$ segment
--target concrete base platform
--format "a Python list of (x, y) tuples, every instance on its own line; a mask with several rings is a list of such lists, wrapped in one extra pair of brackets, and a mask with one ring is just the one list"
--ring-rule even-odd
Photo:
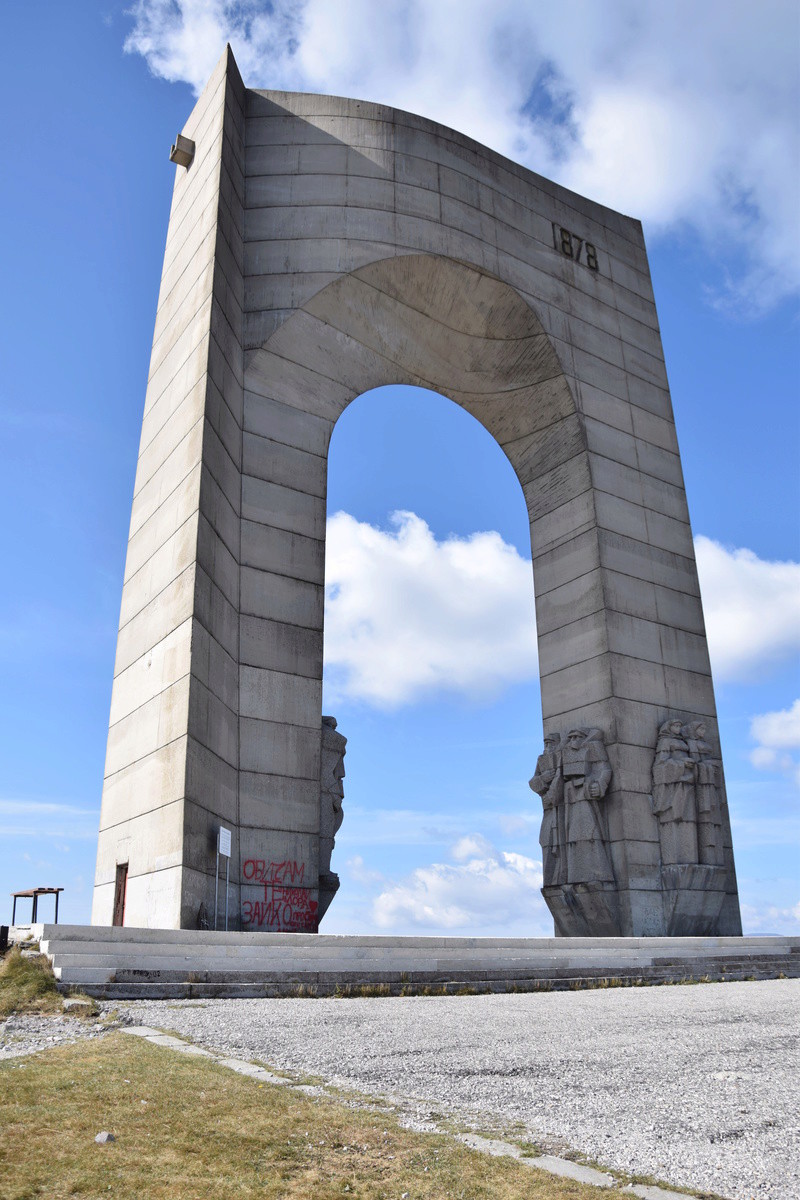
[(61, 988), (78, 988), (96, 997), (109, 999), (278, 996), (365, 993), (407, 994), (488, 991), (500, 992), (664, 983), (706, 979), (729, 980), (800, 977), (800, 937), (608, 938), (532, 939), (350, 936), (238, 933), (84, 926), (42, 925), (40, 935), (42, 950), (50, 957)]

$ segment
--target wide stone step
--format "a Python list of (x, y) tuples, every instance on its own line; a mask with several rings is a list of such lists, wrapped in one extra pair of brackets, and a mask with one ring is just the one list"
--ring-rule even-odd
[[(71, 948), (52, 952), (58, 966), (67, 967), (93, 965), (111, 970), (138, 967), (148, 969), (203, 969), (224, 971), (239, 969), (311, 971), (346, 971), (391, 968), (408, 971), (425, 970), (463, 971), (474, 969), (503, 969), (531, 971), (564, 966), (579, 969), (621, 969), (652, 965), (652, 956), (631, 954), (597, 955), (522, 955), (418, 953), (410, 954), (382, 953), (300, 955), (288, 953), (218, 954), (176, 954), (172, 948), (163, 948), (163, 952), (155, 953), (152, 946), (144, 953), (137, 953), (126, 947), (125, 953), (103, 953), (76, 952)], [(684, 961), (707, 961), (699, 958)]]
[(800, 976), (800, 938), (774, 937), (745, 938), (523, 939), (360, 936), (346, 937), (305, 934), (258, 934), (47, 925), (42, 929), (42, 948), (50, 956), (62, 988), (75, 987), (115, 998), (139, 995), (143, 986), (169, 996), (204, 995), (292, 995), (304, 990), (333, 995), (339, 990), (381, 988), (397, 993), (407, 990), (530, 990), (534, 988), (601, 986), (609, 982), (638, 983), (678, 982), (683, 979), (737, 979)]
[(769, 958), (757, 963), (746, 959), (731, 963), (715, 963), (693, 959), (666, 965), (617, 968), (576, 968), (572, 966), (548, 966), (534, 972), (522, 969), (474, 968), (452, 972), (444, 969), (408, 971), (376, 968), (367, 970), (246, 970), (231, 968), (216, 970), (200, 967), (189, 972), (184, 968), (155, 967), (121, 968), (111, 972), (104, 966), (57, 966), (56, 971), (62, 986), (99, 987), (105, 984), (132, 986), (149, 983), (173, 986), (209, 984), (217, 987), (266, 986), (290, 993), (302, 984), (331, 992), (339, 986), (364, 987), (379, 985), (424, 987), (459, 983), (465, 985), (481, 984), (489, 980), (505, 984), (555, 983), (581, 981), (586, 987), (603, 980), (644, 981), (655, 982), (710, 978), (731, 980), (753, 978), (800, 977), (800, 963), (791, 956)]
[[(112, 1000), (133, 999), (273, 998), (293, 996), (399, 995), (452, 995), (490, 992), (500, 994), (548, 991), (576, 990), (601, 987), (669, 984), (701, 979), (701, 975), (675, 976), (660, 973), (630, 976), (627, 980), (616, 977), (590, 977), (565, 973), (561, 977), (548, 979), (524, 977), (513, 980), (490, 978), (474, 981), (454, 980), (431, 983), (415, 980), (356, 983), (341, 980), (317, 983), (309, 979), (282, 982), (257, 980), (238, 982), (226, 981), (169, 981), (157, 980), (88, 984), (82, 989), (94, 997)], [(728, 981), (746, 978), (744, 973), (734, 973)]]
[(563, 950), (566, 942), (573, 951), (594, 950), (639, 949), (684, 955), (688, 953), (728, 952), (737, 948), (749, 953), (760, 946), (768, 950), (785, 947), (800, 951), (800, 937), (786, 936), (723, 937), (549, 938), (436, 937), (424, 936), (400, 937), (388, 935), (337, 935), (294, 933), (271, 933), (152, 929), (148, 928), (44, 924), (40, 926), (42, 938), (48, 942), (81, 941), (96, 944), (100, 942), (129, 943), (184, 944), (194, 949), (204, 946), (316, 946), (343, 949), (350, 947), (371, 948), (425, 948), (429, 947), (479, 949)]
[(176, 953), (174, 947), (149, 946), (144, 954), (129, 946), (121, 947), (113, 954), (107, 947), (93, 951), (77, 950), (80, 944), (68, 944), (68, 948), (50, 950), (54, 961), (62, 970), (92, 966), (112, 972), (128, 969), (193, 971), (198, 970), (216, 971), (253, 970), (272, 973), (283, 971), (302, 972), (330, 971), (339, 973), (391, 969), (413, 972), (425, 970), (454, 972), (507, 970), (535, 973), (554, 968), (605, 972), (660, 967), (667, 969), (683, 968), (688, 964), (704, 964), (709, 967), (729, 969), (749, 964), (758, 967), (781, 961), (800, 965), (800, 956), (785, 953), (658, 957), (640, 953), (583, 954), (473, 954), (436, 952), (407, 954), (366, 952), (334, 954), (291, 953), (255, 951), (222, 953), (218, 947), (213, 953)]

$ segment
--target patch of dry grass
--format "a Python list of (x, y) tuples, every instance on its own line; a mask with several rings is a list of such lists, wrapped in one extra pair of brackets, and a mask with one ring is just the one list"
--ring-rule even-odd
[[(509, 1160), (490, 1159), (444, 1136), (412, 1133), (387, 1116), (353, 1109), (328, 1098), (310, 1098), (291, 1089), (259, 1084), (204, 1059), (180, 1054), (122, 1034), (111, 1035), (0, 1064), (0, 1196), (4, 1200), (112, 1196), (152, 1200), (248, 1200), (251, 1196), (264, 1200), (399, 1200), (406, 1192), (410, 1200), (599, 1200), (600, 1190), (552, 1177)], [(104, 1129), (114, 1133), (116, 1141), (102, 1147), (94, 1143), (95, 1134)]]
[(49, 960), (43, 955), (24, 958), (19, 947), (14, 945), (8, 952), (0, 965), (0, 1019), (16, 1012), (49, 1013), (60, 1012), (63, 1007), (63, 1000), (56, 988), (56, 983)]

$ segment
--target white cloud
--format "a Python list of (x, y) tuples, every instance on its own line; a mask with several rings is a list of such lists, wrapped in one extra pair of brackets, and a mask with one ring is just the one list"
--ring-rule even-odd
[(473, 834), (460, 838), (451, 849), (451, 855), (458, 862), (463, 862), (477, 857), (492, 858), (497, 857), (493, 846), (483, 835)]
[(383, 882), (384, 876), (382, 872), (367, 867), (361, 855), (356, 855), (346, 861), (346, 867), (350, 878), (363, 886), (368, 886)]
[(415, 869), (405, 880), (385, 886), (373, 903), (373, 918), (378, 928), (397, 933), (403, 931), (463, 931), (476, 935), (499, 934), (513, 936), (523, 932), (529, 936), (552, 936), (552, 921), (539, 891), (542, 884), (541, 862), (513, 852), (498, 851), (483, 837), (475, 835), (460, 840), (451, 850), (457, 864), (434, 863)]
[(730, 293), (741, 304), (758, 311), (797, 291), (800, 274), (796, 166), (798, 157), (796, 11), (793, 0), (754, 4), (749, 0), (675, 0), (666, 6), (617, 0), (591, 5), (582, 0), (564, 0), (558, 5), (532, 5), (526, 0), (389, 0), (377, 6), (372, 0), (275, 0), (137, 0), (125, 49), (142, 54), (155, 74), (202, 88), (227, 40), (231, 43), (248, 86), (342, 94), (391, 104), (438, 120), (593, 198), (639, 217), (656, 230), (685, 226), (697, 232), (723, 256), (731, 275)]
[(741, 908), (743, 931), (746, 936), (766, 936), (797, 935), (800, 931), (800, 901), (793, 906), (785, 907), (767, 903), (761, 905), (742, 903)]
[(752, 550), (727, 548), (704, 536), (695, 538), (695, 549), (703, 600), (710, 656), (715, 677), (720, 680), (747, 680), (755, 678), (759, 672), (797, 653), (800, 648), (800, 563), (762, 560)]
[(393, 530), (381, 530), (340, 511), (328, 521), (325, 636), (326, 681), (332, 697), (360, 698), (380, 707), (393, 707), (445, 689), (481, 698), (494, 695), (513, 682), (536, 678), (536, 645), (531, 564), (495, 532), (476, 533), (467, 538), (451, 536), (438, 542), (425, 521), (411, 512), (394, 513), (390, 519)]
[(800, 762), (796, 752), (800, 750), (800, 698), (793, 703), (790, 709), (771, 712), (754, 717), (751, 722), (750, 735), (757, 744), (750, 754), (750, 760), (757, 769), (778, 771), (792, 776), (800, 788)]
[[(410, 512), (393, 513), (390, 530), (382, 530), (340, 511), (328, 521), (325, 636), (326, 692), (330, 704), (340, 699), (360, 700), (381, 708), (395, 708), (443, 691), (490, 700), (514, 683), (535, 680), (537, 673), (536, 640), (530, 561), (493, 531), (438, 541), (424, 520)], [(748, 549), (731, 549), (700, 535), (695, 542), (712, 665), (719, 681), (748, 681), (800, 650), (800, 562), (767, 562)], [(755, 731), (757, 765), (771, 765), (783, 744), (767, 738), (765, 724)], [(768, 714), (774, 728), (794, 729), (798, 718), (795, 708), (789, 714)]]
[(800, 749), (800, 698), (793, 703), (790, 709), (767, 713), (754, 717), (751, 723), (751, 735), (763, 745), (771, 748)]

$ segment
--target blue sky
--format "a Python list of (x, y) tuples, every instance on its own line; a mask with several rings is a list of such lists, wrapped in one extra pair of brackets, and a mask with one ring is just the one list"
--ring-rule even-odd
[[(144, 0), (136, 4), (43, 2), (5, 6), (2, 105), (0, 419), (2, 503), (0, 893), (37, 884), (62, 884), (64, 920), (88, 921), (118, 613), (137, 446), (174, 169), (167, 160), (169, 146), (228, 37), (248, 85), (339, 93), (392, 103), (445, 122), (544, 173), (644, 220), (704, 592), (746, 932), (800, 931), (800, 750), (797, 313), (800, 254), (797, 129), (797, 13), (791, 3), (672, 5), (562, 3), (558, 15), (530, 3), (340, 4)], [(505, 456), (476, 422), (444, 398), (409, 389), (385, 389), (354, 401), (335, 430), (330, 465), (330, 542), (326, 701), (349, 740), (344, 823), (333, 858), (343, 886), (323, 926), (328, 931), (548, 933), (551, 925), (539, 897), (538, 803), (527, 786), (541, 741), (541, 717), (530, 621), (529, 533), (521, 492)], [(461, 584), (472, 588), (473, 611), (466, 625), (444, 598)], [(429, 586), (421, 590), (411, 564), (423, 561)]]

